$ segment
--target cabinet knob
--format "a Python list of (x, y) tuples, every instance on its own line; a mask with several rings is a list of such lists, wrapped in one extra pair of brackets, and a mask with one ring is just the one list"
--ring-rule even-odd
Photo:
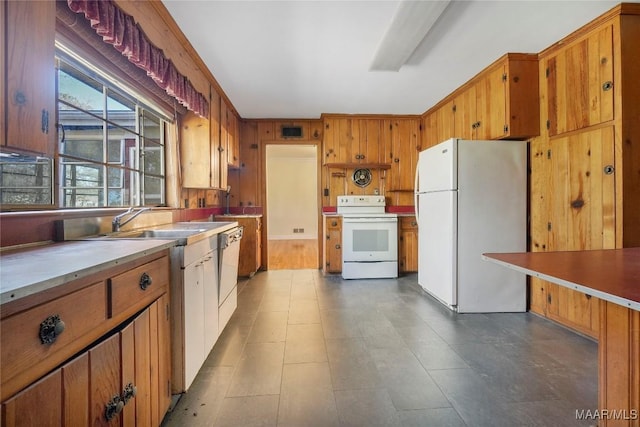
[(340, 244), (336, 244), (335, 247), (335, 249), (340, 249), (341, 247), (341, 245)]
[(105, 409), (105, 418), (108, 422), (120, 413), (124, 407), (124, 403), (121, 399), (119, 395), (114, 395), (110, 401), (106, 404)]
[(65, 327), (65, 323), (61, 320), (59, 315), (55, 314), (46, 318), (40, 325), (40, 339), (42, 344), (50, 344), (54, 343), (59, 335), (64, 331)]
[(139, 282), (139, 285), (142, 290), (146, 290), (152, 283), (152, 277), (145, 272), (141, 275)]
[(337, 226), (337, 221), (332, 221), (331, 224), (333, 226)]
[(603, 91), (608, 91), (612, 89), (613, 87), (613, 82), (611, 81), (606, 81), (602, 86)]

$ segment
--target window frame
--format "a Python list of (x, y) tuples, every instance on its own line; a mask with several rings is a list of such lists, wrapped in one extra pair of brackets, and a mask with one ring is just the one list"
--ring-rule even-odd
[[(59, 135), (54, 162), (55, 183), (54, 188), (54, 204), (58, 209), (109, 208), (119, 208), (131, 206), (167, 206), (167, 136), (171, 126), (175, 126), (175, 121), (161, 107), (149, 102), (136, 91), (96, 65), (82, 58), (80, 54), (56, 41), (55, 59), (56, 63), (56, 112), (60, 113), (60, 105), (67, 105), (72, 109), (88, 115), (102, 122), (102, 162), (76, 157), (64, 153), (62, 145), (65, 137), (63, 125), (59, 113), (58, 118)], [(58, 77), (61, 63), (84, 75), (102, 85), (103, 108), (100, 116), (60, 98)], [(101, 168), (102, 181), (99, 186), (91, 187), (95, 192), (97, 200), (96, 206), (67, 206), (68, 190), (77, 191), (86, 187), (68, 186), (65, 177), (65, 165), (86, 164)], [(107, 106), (110, 99), (118, 101), (109, 95), (126, 100), (134, 106), (134, 130), (110, 119)], [(120, 139), (120, 162), (112, 161), (109, 157), (109, 147), (117, 139), (110, 139), (109, 126), (132, 136)], [(151, 149), (160, 150), (160, 172), (146, 170), (144, 153)], [(160, 181), (160, 193), (153, 192), (154, 203), (146, 203), (148, 191), (144, 189), (145, 177)], [(130, 182), (118, 188), (110, 186), (109, 171), (115, 169), (120, 170), (120, 182)], [(148, 138), (146, 134), (148, 117), (159, 126), (158, 134)], [(110, 194), (118, 189), (122, 193), (119, 203), (112, 204)], [(125, 162), (128, 152), (135, 154), (133, 162), (127, 165)], [(134, 147), (127, 147), (124, 141), (134, 139)]]

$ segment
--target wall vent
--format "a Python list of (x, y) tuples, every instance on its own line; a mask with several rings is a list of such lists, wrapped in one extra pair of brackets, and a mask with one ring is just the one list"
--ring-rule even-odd
[(302, 127), (300, 126), (282, 126), (281, 129), (281, 137), (286, 138), (302, 138), (303, 136)]

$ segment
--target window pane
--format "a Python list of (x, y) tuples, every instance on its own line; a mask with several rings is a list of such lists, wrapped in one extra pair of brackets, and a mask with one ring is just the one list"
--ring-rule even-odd
[(142, 118), (142, 134), (146, 139), (148, 141), (152, 141), (158, 144), (162, 144), (162, 129), (159, 118), (153, 115), (147, 111), (144, 111)]
[(135, 103), (125, 98), (117, 92), (109, 90), (107, 98), (107, 120), (116, 124), (123, 129), (119, 129), (110, 127), (110, 132), (124, 132), (124, 129), (134, 132), (136, 131), (136, 108)]
[(51, 205), (53, 202), (52, 183), (52, 164), (51, 159), (17, 155), (9, 155), (3, 154), (0, 158), (0, 203), (5, 204), (18, 204)]
[(164, 180), (160, 178), (148, 176), (145, 176), (144, 181), (144, 201), (143, 205), (153, 205), (155, 206), (164, 204)]
[(163, 161), (164, 154), (163, 147), (160, 145), (151, 143), (145, 140), (144, 157), (144, 172), (156, 175), (163, 175), (164, 172), (163, 167), (164, 162)]
[(103, 206), (104, 192), (102, 189), (95, 189), (82, 188), (78, 189), (64, 189), (63, 194), (64, 206), (73, 207), (99, 207)]
[[(104, 102), (103, 85), (61, 61), (58, 74), (58, 85), (59, 99), (85, 111), (89, 111), (103, 118)], [(70, 108), (66, 104), (61, 103), (59, 107), (61, 111)]]
[[(104, 157), (103, 146), (103, 120), (76, 109), (68, 108), (69, 109), (59, 111), (59, 122), (62, 126), (63, 132), (63, 138), (60, 144), (60, 153), (84, 159), (100, 162), (102, 162)], [(62, 104), (59, 103), (60, 109)]]

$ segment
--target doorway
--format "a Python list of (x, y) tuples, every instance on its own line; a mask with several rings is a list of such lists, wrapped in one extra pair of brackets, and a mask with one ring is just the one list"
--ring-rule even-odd
[(318, 268), (318, 178), (317, 145), (266, 144), (266, 169), (267, 251), (268, 255), (267, 266), (268, 270)]

